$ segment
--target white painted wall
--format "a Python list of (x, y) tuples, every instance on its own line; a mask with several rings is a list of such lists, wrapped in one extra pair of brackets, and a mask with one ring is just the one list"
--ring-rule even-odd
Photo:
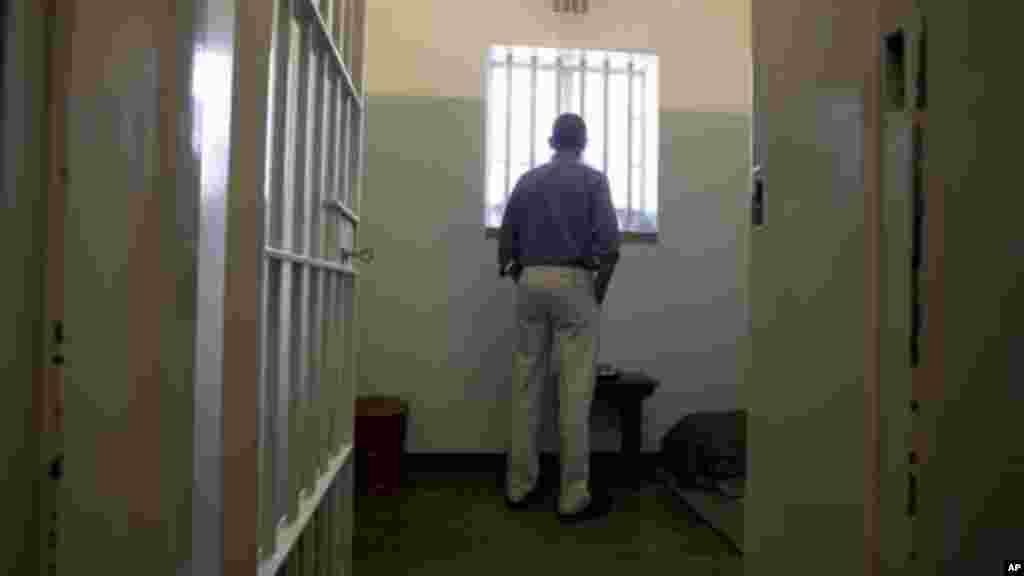
[(485, 52), (491, 44), (534, 45), (569, 48), (651, 50), (660, 56), (662, 108), (750, 114), (751, 40), (749, 0), (694, 1), (672, 0), (591, 0), (591, 13), (583, 17), (552, 13), (550, 0), (507, 1), (425, 0), (414, 2), (385, 0), (369, 3), (371, 49), (367, 84), (372, 94), (398, 94), (479, 99), (481, 95)]
[[(364, 269), (360, 394), (400, 394), (411, 402), (409, 449), (415, 452), (498, 452), (504, 448), (503, 417), (515, 335), (512, 284), (496, 279), (496, 243), (485, 239), (482, 221), (483, 63), (487, 47), (492, 43), (654, 50), (660, 58), (662, 115), (660, 209), (661, 234), (658, 245), (627, 245), (606, 306), (601, 358), (627, 368), (642, 369), (662, 379), (662, 389), (646, 405), (646, 445), (651, 450), (674, 422), (692, 410), (736, 409), (745, 354), (746, 212), (749, 167), (750, 65), (749, 2), (591, 1), (592, 13), (580, 19), (551, 13), (549, 2), (380, 1), (370, 4), (369, 119), (369, 162), (362, 242), (378, 250), (379, 259)], [(594, 446), (598, 450), (617, 449), (618, 439), (598, 409)], [(557, 446), (550, 420), (544, 435), (548, 450)]]

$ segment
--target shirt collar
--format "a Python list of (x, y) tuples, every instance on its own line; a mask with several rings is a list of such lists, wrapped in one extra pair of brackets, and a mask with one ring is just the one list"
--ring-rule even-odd
[(553, 159), (554, 162), (581, 162), (581, 155), (571, 151), (559, 151), (554, 154)]

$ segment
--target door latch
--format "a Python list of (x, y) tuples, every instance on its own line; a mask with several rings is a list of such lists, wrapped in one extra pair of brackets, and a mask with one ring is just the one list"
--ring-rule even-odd
[(353, 251), (342, 248), (341, 253), (342, 261), (347, 262), (353, 259), (358, 260), (365, 264), (372, 263), (375, 257), (372, 248), (367, 248), (357, 251)]

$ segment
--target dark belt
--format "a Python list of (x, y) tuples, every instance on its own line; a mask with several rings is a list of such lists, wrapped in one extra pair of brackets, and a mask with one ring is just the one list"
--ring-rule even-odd
[(575, 259), (571, 260), (563, 260), (541, 261), (529, 262), (523, 265), (524, 268), (548, 266), (553, 267), (558, 267), (580, 269), (591, 271), (597, 271), (601, 268), (597, 262), (588, 262), (584, 259)]

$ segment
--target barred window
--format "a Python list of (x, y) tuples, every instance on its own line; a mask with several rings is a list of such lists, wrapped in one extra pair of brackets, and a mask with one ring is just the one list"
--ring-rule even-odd
[(519, 177), (527, 171), (548, 161), (552, 154), (548, 141), (555, 118), (562, 113), (571, 112), (583, 116), (588, 128), (589, 144), (583, 155), (587, 164), (607, 174), (620, 227), (625, 232), (656, 233), (658, 228), (658, 59), (654, 54), (593, 50), (571, 50), (536, 47), (492, 46), (489, 51), (487, 73), (487, 137), (485, 227), (494, 229), (500, 226), (507, 200)]

